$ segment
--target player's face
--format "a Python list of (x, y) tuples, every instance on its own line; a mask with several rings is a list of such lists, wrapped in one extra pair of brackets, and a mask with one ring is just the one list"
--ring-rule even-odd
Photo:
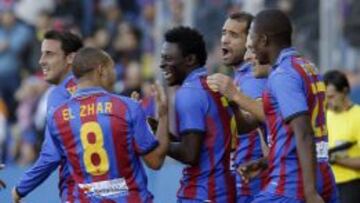
[(56, 40), (49, 39), (45, 39), (42, 43), (41, 48), (41, 56), (39, 62), (39, 63), (44, 75), (44, 79), (48, 82), (52, 84), (59, 84), (63, 77), (67, 74), (68, 70), (67, 58), (61, 48), (61, 42)]
[(340, 111), (338, 110), (343, 109), (342, 106), (343, 108), (344, 101), (347, 95), (343, 92), (341, 92), (337, 91), (335, 86), (331, 84), (328, 84), (326, 90), (326, 96), (327, 100), (328, 108), (334, 111)]
[(221, 45), (222, 57), (223, 63), (228, 66), (230, 66), (239, 65), (243, 60), (244, 55), (246, 50), (245, 45), (247, 34), (246, 26), (246, 22), (239, 22), (235, 20), (231, 19), (227, 19), (222, 29)]
[(264, 37), (265, 36), (260, 36), (260, 34), (256, 33), (256, 24), (253, 22), (250, 27), (249, 32), (247, 39), (246, 46), (248, 50), (249, 48), (251, 52), (255, 54), (255, 56), (258, 61), (260, 65), (270, 64), (270, 62), (266, 47), (265, 48), (266, 44)]
[(164, 77), (166, 80), (169, 86), (180, 85), (181, 85), (186, 76), (186, 68), (185, 59), (180, 50), (177, 44), (174, 43), (164, 42), (163, 47), (162, 45), (161, 56), (160, 67), (162, 70)]
[(252, 72), (255, 78), (267, 78), (270, 73), (271, 69), (271, 65), (268, 64), (264, 65), (260, 65), (257, 59), (256, 60), (256, 55), (248, 49), (247, 50), (244, 56), (244, 61), (248, 62), (252, 64)]

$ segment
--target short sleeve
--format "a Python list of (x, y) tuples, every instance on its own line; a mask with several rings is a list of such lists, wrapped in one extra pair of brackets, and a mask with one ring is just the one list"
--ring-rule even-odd
[(147, 122), (145, 114), (140, 105), (136, 103), (133, 103), (130, 114), (132, 118), (133, 126), (132, 124), (134, 134), (133, 135), (133, 141), (135, 145), (136, 152), (142, 155), (146, 154), (151, 151), (158, 146), (158, 142), (148, 123)]
[(270, 86), (273, 93), (278, 104), (282, 115), (285, 121), (289, 121), (298, 115), (308, 112), (308, 106), (304, 88), (303, 86), (303, 82), (300, 76), (294, 73), (287, 72), (283, 71), (284, 72), (278, 72), (269, 79)]
[(247, 80), (243, 85), (243, 87), (240, 87), (243, 93), (253, 99), (257, 99), (262, 97), (262, 94), (264, 90), (266, 85), (267, 79), (260, 79), (254, 78), (253, 76)]
[(207, 100), (205, 92), (201, 91), (201, 89), (189, 88), (182, 88), (176, 93), (175, 102), (176, 113), (178, 121), (178, 125), (179, 133), (182, 134), (189, 132), (205, 132), (206, 125), (205, 124), (207, 104)]
[(48, 90), (47, 107), (47, 111), (50, 112), (54, 111), (55, 109), (66, 101), (70, 98), (70, 96), (63, 87), (59, 86), (55, 87), (53, 87)]

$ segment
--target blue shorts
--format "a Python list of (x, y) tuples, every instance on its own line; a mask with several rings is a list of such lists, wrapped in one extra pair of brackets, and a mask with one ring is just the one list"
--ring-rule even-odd
[[(305, 203), (305, 201), (294, 198), (282, 196), (277, 195), (272, 193), (265, 192), (261, 192), (254, 197), (254, 201), (251, 203)], [(339, 203), (339, 201), (337, 197), (335, 196), (334, 198), (326, 202), (327, 203)]]

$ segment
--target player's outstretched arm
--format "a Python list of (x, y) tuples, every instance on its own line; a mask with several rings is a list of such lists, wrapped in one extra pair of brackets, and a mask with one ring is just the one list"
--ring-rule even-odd
[(313, 203), (322, 203), (324, 202), (318, 193), (316, 189), (316, 155), (315, 146), (313, 138), (314, 133), (313, 132), (309, 116), (306, 114), (302, 114), (289, 121), (290, 125), (294, 131), (299, 159), (302, 172), (303, 182), (306, 183), (306, 187), (304, 187), (304, 190), (306, 202)]
[(169, 146), (170, 138), (169, 140), (168, 121), (168, 103), (167, 98), (163, 89), (161, 85), (157, 83), (153, 85), (152, 89), (156, 100), (156, 104), (158, 116), (158, 124), (156, 132), (157, 139), (158, 137), (159, 144), (154, 150), (145, 155), (144, 156), (143, 158), (146, 164), (151, 168), (156, 170), (161, 168), (162, 165), (166, 156)]
[(19, 197), (23, 197), (32, 191), (48, 178), (51, 174), (59, 165), (61, 159), (60, 155), (56, 149), (52, 139), (51, 140), (49, 132), (47, 127), (46, 129), (45, 138), (39, 157), (35, 163), (31, 168), (26, 171), (24, 175), (19, 182), (15, 187), (13, 193), (13, 195), (15, 191)]

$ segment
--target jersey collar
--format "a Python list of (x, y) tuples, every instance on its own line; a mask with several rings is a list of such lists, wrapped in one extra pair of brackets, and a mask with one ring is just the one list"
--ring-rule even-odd
[(289, 48), (282, 49), (282, 50), (279, 55), (275, 64), (273, 67), (273, 69), (274, 69), (279, 66), (282, 61), (286, 58), (290, 56), (298, 56), (300, 55), (298, 51), (293, 47), (289, 47)]
[(237, 73), (244, 72), (248, 72), (251, 67), (251, 63), (247, 62), (245, 62), (241, 63), (236, 69), (235, 72), (239, 72)]
[(201, 67), (194, 69), (185, 79), (183, 83), (185, 83), (197, 78), (201, 76), (207, 75), (207, 69), (204, 67)]
[(106, 93), (106, 89), (105, 91), (103, 88), (95, 86), (95, 87), (82, 88), (78, 88), (78, 90), (74, 93), (73, 97), (77, 97), (86, 96), (90, 94)]
[(60, 84), (60, 86), (65, 86), (69, 81), (73, 79), (76, 80), (73, 74), (71, 72), (67, 74), (65, 78)]

